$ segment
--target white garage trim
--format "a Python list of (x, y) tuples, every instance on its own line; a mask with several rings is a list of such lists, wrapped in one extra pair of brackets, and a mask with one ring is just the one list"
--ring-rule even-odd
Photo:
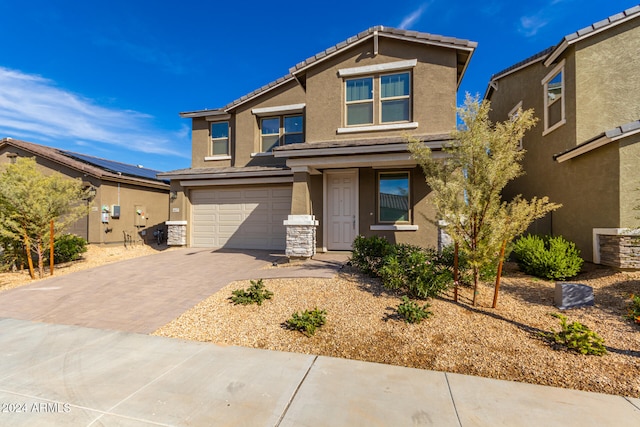
[(189, 195), (191, 202), (191, 247), (284, 250), (286, 242), (286, 230), (283, 224), (291, 211), (291, 186), (253, 186), (192, 189)]

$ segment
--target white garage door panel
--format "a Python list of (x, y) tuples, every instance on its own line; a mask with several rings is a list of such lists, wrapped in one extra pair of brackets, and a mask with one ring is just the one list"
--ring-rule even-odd
[(196, 189), (191, 192), (192, 212), (192, 247), (221, 247), (247, 249), (285, 249), (286, 231), (283, 222), (290, 213), (291, 203), (291, 188), (283, 187), (253, 187), (242, 189)]

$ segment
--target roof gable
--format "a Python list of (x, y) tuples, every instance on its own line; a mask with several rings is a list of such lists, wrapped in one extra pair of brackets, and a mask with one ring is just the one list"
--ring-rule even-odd
[(126, 177), (130, 180), (138, 182), (142, 185), (149, 184), (167, 186), (167, 181), (156, 176), (160, 171), (136, 166), (120, 162), (113, 161), (79, 153), (76, 153), (42, 145), (10, 138), (5, 138), (0, 141), (0, 147), (5, 146), (12, 146), (49, 160), (72, 169), (82, 172), (100, 179), (117, 180), (121, 180)]
[(549, 47), (491, 76), (490, 81), (485, 93), (485, 99), (489, 98), (495, 88), (493, 86), (494, 82), (508, 75), (542, 61), (547, 68), (550, 65), (563, 53), (566, 48), (575, 43), (628, 21), (640, 17), (640, 4), (612, 16), (565, 36), (557, 45)]
[(221, 108), (212, 110), (202, 110), (180, 113), (181, 118), (189, 118), (211, 116), (227, 113), (234, 108), (289, 82), (298, 80), (301, 75), (310, 68), (365, 41), (373, 39), (376, 47), (379, 36), (402, 40), (410, 42), (455, 49), (457, 53), (457, 81), (458, 87), (474, 51), (477, 46), (477, 42), (421, 32), (404, 30), (381, 26), (374, 26), (312, 56), (290, 68), (288, 74), (257, 89), (235, 100)]

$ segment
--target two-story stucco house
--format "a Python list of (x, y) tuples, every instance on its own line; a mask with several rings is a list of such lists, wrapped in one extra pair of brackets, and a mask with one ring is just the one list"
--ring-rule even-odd
[(171, 179), (173, 190), (179, 193), (171, 205), (169, 235), (170, 243), (195, 247), (285, 249), (290, 256), (309, 256), (317, 250), (349, 250), (356, 235), (384, 235), (391, 241), (433, 246), (437, 244), (438, 231), (433, 222), (435, 214), (422, 171), (407, 151), (407, 135), (412, 135), (437, 150), (456, 126), (456, 92), (476, 45), (471, 41), (379, 26), (358, 34), (292, 67), (287, 75), (218, 109), (183, 112), (181, 116), (192, 120), (192, 167), (160, 175)]
[(635, 239), (628, 236), (630, 228), (640, 226), (640, 213), (633, 208), (640, 204), (640, 74), (640, 6), (636, 6), (564, 37), (559, 43), (494, 75), (491, 79), (485, 97), (491, 101), (493, 121), (503, 121), (519, 108), (534, 108), (539, 124), (523, 138), (522, 145), (526, 152), (523, 164), (526, 174), (516, 180), (507, 189), (506, 198), (522, 193), (525, 197), (548, 195), (552, 201), (562, 203), (563, 207), (535, 224), (532, 232), (562, 235), (576, 243), (585, 259), (622, 268), (640, 268), (640, 250)]

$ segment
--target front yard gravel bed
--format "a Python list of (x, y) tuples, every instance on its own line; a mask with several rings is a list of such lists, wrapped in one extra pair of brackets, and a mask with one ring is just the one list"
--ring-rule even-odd
[[(394, 314), (402, 294), (385, 290), (378, 280), (361, 275), (354, 268), (346, 267), (332, 279), (265, 279), (264, 284), (275, 295), (260, 306), (233, 305), (229, 299), (232, 290), (249, 287), (249, 280), (231, 283), (156, 332), (155, 335), (223, 344), (329, 356), (538, 384), (640, 398), (640, 327), (623, 318), (632, 293), (640, 294), (640, 272), (618, 272), (591, 265), (585, 265), (586, 271), (572, 281), (594, 287), (595, 307), (566, 310), (569, 321), (580, 321), (604, 338), (609, 353), (601, 357), (581, 355), (572, 351), (552, 349), (549, 343), (539, 337), (539, 332), (559, 331), (559, 321), (548, 313), (559, 312), (553, 305), (555, 283), (522, 275), (513, 264), (507, 264), (497, 309), (491, 309), (493, 285), (481, 285), (478, 307), (470, 306), (471, 289), (462, 287), (458, 303), (454, 302), (452, 291), (430, 301), (433, 316), (418, 324), (407, 324)], [(327, 310), (327, 323), (311, 337), (286, 328), (285, 322), (294, 312), (317, 308)]]

